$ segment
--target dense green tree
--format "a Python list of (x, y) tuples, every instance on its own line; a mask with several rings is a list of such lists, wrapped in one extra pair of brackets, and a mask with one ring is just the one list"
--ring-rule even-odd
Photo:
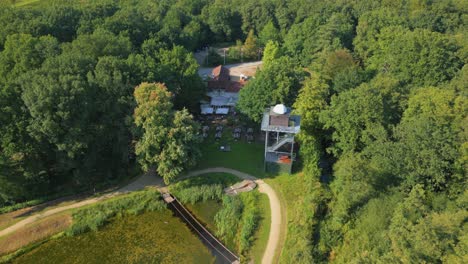
[(321, 119), (326, 129), (333, 129), (332, 137), (334, 144), (330, 150), (337, 156), (347, 152), (360, 151), (368, 144), (368, 136), (371, 131), (385, 124), (384, 102), (382, 96), (377, 88), (367, 84), (363, 84), (357, 88), (344, 92), (332, 97), (329, 109), (322, 112)]
[(335, 164), (334, 173), (335, 178), (330, 187), (335, 199), (330, 205), (330, 207), (333, 212), (333, 228), (341, 228), (348, 221), (349, 221), (352, 215), (359, 207), (364, 205), (370, 199), (377, 194), (375, 186), (377, 185), (378, 177), (369, 164), (367, 160), (357, 153), (349, 153), (344, 156)]
[(236, 39), (240, 37), (240, 21), (238, 13), (233, 10), (230, 10), (226, 1), (222, 0), (216, 0), (213, 4), (205, 6), (202, 11), (202, 16), (206, 22), (210, 29), (215, 35), (216, 39), (220, 41), (225, 40), (232, 40)]
[(170, 180), (178, 176), (182, 171), (195, 165), (197, 160), (201, 155), (198, 144), (202, 141), (198, 134), (199, 130), (199, 125), (193, 120), (193, 116), (185, 109), (175, 112), (171, 118), (173, 119), (167, 130), (165, 146), (159, 155), (158, 162), (157, 171), (159, 175), (163, 176), (166, 183), (170, 182)]
[[(401, 27), (389, 27), (383, 29), (376, 44), (373, 56), (369, 58), (369, 69), (378, 71), (388, 73), (406, 83), (416, 85), (435, 85), (451, 79), (461, 67), (461, 61), (457, 56), (457, 51), (459, 48), (451, 37), (442, 34), (419, 29), (411, 31)], [(420, 66), (425, 64), (425, 68)]]
[[(400, 167), (396, 172), (404, 177), (404, 181), (410, 186), (417, 184), (423, 184), (427, 190), (439, 190), (448, 188), (450, 183), (454, 183), (464, 181), (463, 171), (457, 171), (455, 165), (459, 149), (461, 145), (457, 139), (457, 135), (461, 133), (461, 124), (467, 116), (466, 106), (457, 109), (454, 105), (462, 103), (466, 105), (466, 99), (456, 102), (456, 96), (453, 91), (434, 88), (426, 88), (418, 90), (409, 100), (408, 107), (404, 113), (402, 120), (395, 132), (399, 141), (395, 149), (398, 153)], [(464, 112), (458, 112), (458, 109), (464, 109)]]
[(176, 46), (169, 50), (160, 50), (157, 55), (158, 65), (160, 71), (161, 77), (160, 81), (164, 82), (175, 97), (174, 104), (177, 109), (181, 109), (185, 107), (193, 111), (198, 110), (198, 104), (200, 100), (204, 95), (205, 87), (198, 74), (198, 64), (192, 54), (180, 46)]
[(272, 62), (269, 66), (258, 71), (255, 78), (249, 81), (247, 85), (241, 90), (239, 99), (238, 106), (241, 111), (252, 119), (256, 121), (260, 120), (263, 112), (267, 107), (272, 106), (278, 103), (283, 103), (291, 107), (300, 89), (301, 83), (304, 78), (305, 74), (292, 60), (286, 57), (282, 57)]
[(274, 24), (273, 21), (270, 20), (263, 28), (259, 33), (259, 42), (262, 46), (266, 46), (269, 41), (278, 42), (281, 40), (280, 34), (279, 31)]
[(251, 30), (250, 30), (244, 43), (243, 50), (244, 57), (248, 59), (257, 59), (259, 55), (259, 48), (257, 38), (254, 33), (253, 29)]
[(391, 223), (389, 236), (392, 243), (392, 248), (395, 256), (399, 258), (401, 262), (418, 261), (439, 262), (444, 260), (461, 261), (465, 257), (466, 252), (459, 251), (459, 246), (463, 247), (465, 242), (458, 240), (464, 236), (463, 232), (466, 228), (465, 222), (468, 215), (467, 210), (460, 210), (457, 205), (451, 205), (459, 210), (449, 209), (442, 212), (437, 212), (438, 210), (431, 212), (430, 193), (426, 192), (422, 185), (415, 185), (406, 199), (397, 208), (392, 218)]
[(228, 57), (236, 60), (240, 60), (244, 58), (241, 57), (243, 56), (242, 52), (243, 48), (243, 44), (241, 40), (236, 40), (236, 44), (234, 47), (230, 47), (228, 51)]
[(347, 263), (355, 261), (366, 262), (388, 263), (397, 262), (397, 260), (392, 253), (391, 242), (388, 237), (388, 226), (390, 225), (392, 216), (396, 206), (401, 202), (401, 194), (397, 193), (392, 195), (386, 195), (371, 199), (356, 216), (354, 227), (344, 233), (343, 242), (342, 246), (336, 251), (336, 257), (335, 261), (338, 263)]
[[(220, 65), (224, 63), (224, 60), (222, 56), (218, 53), (217, 49), (213, 48), (210, 48), (205, 58), (205, 61), (206, 65), (212, 66), (215, 67)], [(234, 48), (231, 50), (235, 50)], [(239, 56), (240, 58), (240, 53)]]
[(59, 54), (59, 42), (54, 38), (49, 36), (45, 36), (37, 38), (27, 34), (12, 34), (14, 35), (9, 35), (5, 43), (4, 49), (0, 54), (0, 84), (4, 84), (13, 80), (22, 74), (34, 69), (39, 68), (44, 60)]
[(324, 133), (322, 129), (323, 125), (319, 119), (321, 112), (327, 108), (330, 94), (330, 89), (325, 80), (316, 72), (312, 72), (310, 77), (305, 80), (304, 83), (294, 104), (295, 111), (301, 116), (301, 132), (299, 135), (299, 139), (301, 143), (301, 153), (305, 159), (304, 168), (307, 170), (314, 170), (320, 159), (322, 140)]
[(282, 56), (281, 48), (280, 47), (278, 43), (273, 41), (269, 41), (266, 45), (263, 55), (262, 62), (263, 62), (263, 66), (266, 67), (275, 60)]
[(70, 52), (79, 53), (85, 56), (90, 56), (96, 58), (103, 56), (114, 56), (118, 57), (125, 58), (131, 53), (132, 46), (129, 38), (119, 35), (117, 36), (108, 31), (99, 29), (88, 35), (81, 35), (75, 40), (71, 43), (67, 43), (63, 45), (63, 49), (65, 53)]
[(404, 26), (408, 24), (404, 16), (400, 15), (398, 10), (387, 8), (380, 8), (367, 12), (363, 14), (359, 18), (358, 24), (356, 28), (356, 36), (353, 41), (356, 52), (360, 57), (366, 60), (374, 54), (376, 50), (376, 46), (378, 41), (378, 37), (380, 33), (384, 28), (392, 26)]
[(257, 1), (233, 1), (232, 6), (237, 7), (242, 18), (242, 23), (241, 27), (244, 33), (248, 33), (252, 28), (255, 32), (259, 32), (273, 15), (274, 6), (272, 2), (267, 0), (261, 0)]
[(157, 83), (152, 84), (148, 83), (144, 83), (135, 88), (135, 97), (137, 104), (134, 115), (135, 123), (142, 132), (136, 146), (136, 152), (139, 162), (145, 170), (156, 168), (156, 170), (166, 183), (168, 183), (185, 169), (193, 165), (200, 154), (197, 145), (199, 141), (198, 132), (198, 125), (193, 121), (193, 117), (185, 110), (173, 112), (171, 99), (172, 95), (163, 84)]

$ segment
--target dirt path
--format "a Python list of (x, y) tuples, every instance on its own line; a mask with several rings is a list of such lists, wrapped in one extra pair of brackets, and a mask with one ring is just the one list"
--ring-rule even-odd
[[(259, 191), (266, 194), (269, 198), (271, 213), (271, 224), (269, 238), (267, 244), (267, 246), (262, 259), (262, 264), (268, 264), (273, 263), (275, 252), (279, 244), (279, 240), (281, 224), (281, 213), (280, 202), (276, 193), (271, 187), (262, 180), (248, 174), (232, 169), (220, 167), (216, 167), (191, 172), (182, 177), (181, 179), (196, 176), (208, 173), (216, 173), (220, 172), (225, 173), (229, 173), (243, 179), (253, 180), (257, 183)], [(122, 194), (143, 189), (146, 187), (156, 187), (164, 191), (166, 187), (161, 179), (153, 174), (148, 173), (142, 176), (130, 184), (115, 191), (99, 197), (87, 199), (76, 203), (51, 209), (26, 218), (19, 222), (7, 228), (0, 231), (0, 237), (7, 235), (41, 219), (63, 211), (91, 204)]]
[(133, 182), (117, 190), (101, 196), (80, 201), (69, 205), (57, 207), (28, 217), (22, 220), (11, 226), (0, 231), (0, 237), (1, 237), (16, 231), (24, 227), (29, 224), (33, 223), (39, 220), (55, 214), (57, 213), (91, 204), (122, 194), (142, 189), (148, 186), (157, 186), (162, 185), (162, 180), (158, 177), (149, 174), (145, 174)]

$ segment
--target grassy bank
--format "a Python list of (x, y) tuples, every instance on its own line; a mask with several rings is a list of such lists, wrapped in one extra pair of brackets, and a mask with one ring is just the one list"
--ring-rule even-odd
[(312, 254), (313, 248), (313, 236), (316, 225), (316, 215), (319, 206), (324, 194), (320, 182), (316, 179), (312, 179), (306, 176), (302, 173), (298, 173), (293, 175), (284, 174), (272, 179), (267, 179), (266, 182), (272, 186), (278, 193), (282, 208), (284, 218), (283, 221), (287, 224), (286, 229), (282, 230), (280, 241), (284, 241), (284, 245), (279, 245), (283, 250), (279, 253), (279, 263), (309, 263), (313, 262)]
[(68, 235), (75, 235), (91, 231), (96, 231), (101, 227), (108, 223), (110, 218), (119, 217), (126, 215), (136, 215), (150, 211), (158, 211), (163, 210), (166, 206), (160, 198), (160, 193), (155, 189), (149, 189), (144, 191), (134, 192), (130, 194), (105, 201), (84, 209), (79, 210), (73, 214), (73, 224), (67, 232)]
[(270, 231), (271, 221), (271, 213), (269, 201), (267, 195), (263, 194), (259, 194), (258, 207), (260, 211), (260, 219), (258, 224), (258, 228), (255, 233), (254, 237), (254, 241), (251, 248), (251, 257), (254, 263), (261, 263), (262, 258), (268, 241)]
[(173, 216), (169, 210), (165, 209), (161, 211), (149, 212), (138, 215), (130, 215), (115, 219), (97, 232), (90, 232), (72, 237), (65, 236), (45, 243), (30, 252), (15, 259), (12, 263), (66, 263), (73, 259), (73, 263), (212, 263), (214, 259), (207, 249), (179, 218)]

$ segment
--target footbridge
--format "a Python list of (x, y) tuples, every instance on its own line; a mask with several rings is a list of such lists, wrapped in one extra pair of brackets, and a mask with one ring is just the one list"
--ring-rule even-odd
[(187, 223), (190, 228), (197, 233), (202, 240), (211, 250), (215, 255), (220, 262), (225, 263), (239, 264), (241, 259), (237, 256), (226, 247), (214, 236), (182, 205), (172, 194), (168, 193), (164, 193), (163, 196), (164, 200), (169, 206), (177, 216), (178, 216)]

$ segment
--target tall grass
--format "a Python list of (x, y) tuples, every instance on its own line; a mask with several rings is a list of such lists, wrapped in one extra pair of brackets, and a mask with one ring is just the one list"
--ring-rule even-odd
[(250, 192), (246, 193), (243, 193), (238, 196), (230, 197), (232, 196), (223, 196), (223, 207), (215, 216), (215, 224), (217, 228), (216, 234), (224, 241), (232, 241), (235, 245), (243, 260), (248, 260), (251, 247), (255, 238), (254, 235), (260, 220), (260, 212), (258, 200), (260, 199), (260, 194), (256, 192)]
[(194, 204), (198, 202), (204, 202), (208, 200), (221, 200), (223, 193), (223, 187), (219, 184), (215, 184), (213, 185), (204, 185), (196, 186), (180, 189), (175, 188), (171, 190), (174, 195), (178, 198), (180, 202)]
[(83, 233), (91, 230), (95, 231), (108, 222), (111, 217), (120, 217), (124, 215), (137, 215), (149, 211), (159, 211), (166, 207), (164, 203), (160, 198), (159, 191), (151, 189), (134, 193), (113, 199), (76, 212), (73, 215), (73, 224), (66, 232), (67, 235), (71, 236)]
[(243, 206), (241, 201), (238, 196), (224, 196), (222, 200), (222, 204), (223, 206), (221, 210), (215, 215), (215, 224), (217, 228), (217, 232), (216, 233), (222, 240), (227, 241), (232, 241), (235, 237), (238, 229), (239, 219), (241, 218)]
[(242, 216), (240, 222), (240, 227), (238, 239), (239, 241), (239, 251), (242, 257), (248, 257), (249, 250), (252, 246), (254, 239), (254, 233), (258, 226), (260, 218), (260, 211), (258, 202), (260, 198), (260, 194), (256, 192), (251, 192), (247, 193), (244, 193), (240, 195), (243, 205), (243, 211)]

